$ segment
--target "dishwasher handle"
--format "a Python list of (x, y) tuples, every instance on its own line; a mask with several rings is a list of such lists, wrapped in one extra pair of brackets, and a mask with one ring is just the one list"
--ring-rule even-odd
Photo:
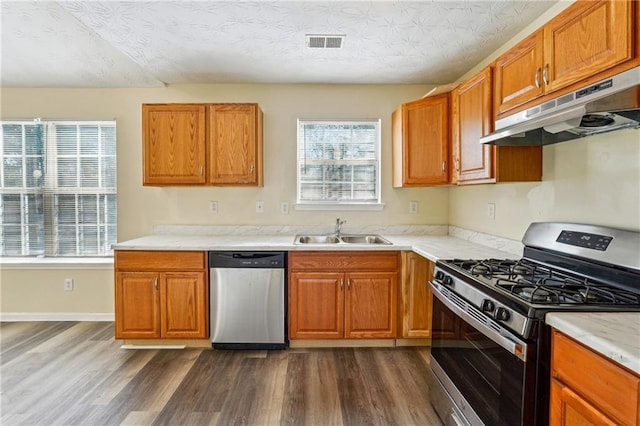
[(286, 267), (286, 252), (273, 252), (265, 251), (247, 252), (226, 251), (222, 252), (209, 252), (209, 268), (264, 268), (277, 269)]

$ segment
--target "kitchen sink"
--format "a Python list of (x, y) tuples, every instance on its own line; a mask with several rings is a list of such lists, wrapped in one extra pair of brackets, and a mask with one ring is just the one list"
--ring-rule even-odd
[(331, 235), (297, 235), (295, 241), (296, 244), (336, 244), (340, 242), (339, 238), (335, 236)]
[(331, 235), (296, 235), (294, 242), (294, 244), (315, 244), (319, 245), (330, 244), (353, 244), (376, 245), (392, 245), (392, 243), (379, 235), (375, 234), (345, 234), (338, 237)]

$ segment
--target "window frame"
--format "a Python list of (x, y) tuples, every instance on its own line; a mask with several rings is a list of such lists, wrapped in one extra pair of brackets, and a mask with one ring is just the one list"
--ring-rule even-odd
[[(5, 186), (6, 180), (5, 158), (13, 156), (5, 153), (4, 147), (0, 154), (3, 163), (0, 167), (0, 195), (17, 195), (20, 199), (20, 254), (0, 252), (0, 258), (39, 259), (71, 259), (112, 258), (113, 254), (112, 244), (117, 241), (117, 124), (115, 120), (15, 119), (2, 119), (0, 125), (21, 125), (22, 137), (22, 153), (18, 156), (22, 161), (22, 186)], [(44, 125), (41, 150), (42, 162), (40, 166), (43, 172), (41, 184), (30, 187), (27, 175), (29, 171), (27, 159), (29, 155), (28, 141), (25, 136), (28, 125)], [(42, 232), (42, 249), (29, 247), (29, 242), (24, 228), (30, 224), (25, 223), (24, 198), (31, 196), (39, 197), (42, 208), (42, 222), (37, 225), (41, 228), (35, 235), (39, 239), (38, 232)], [(59, 155), (58, 126), (75, 126), (76, 141), (74, 154)], [(68, 186), (60, 182), (59, 163), (60, 157), (75, 161), (75, 186)], [(82, 126), (96, 127), (96, 152), (83, 152), (82, 143)], [(95, 159), (99, 172), (94, 176), (98, 179), (95, 186), (83, 186), (83, 160), (90, 163), (90, 159)], [(73, 242), (60, 240), (61, 231), (65, 227), (74, 231), (75, 237), (73, 244), (73, 253), (59, 251), (65, 244), (69, 245)], [(83, 219), (86, 215), (82, 210), (84, 202), (95, 197), (95, 221), (85, 223)], [(65, 223), (60, 216), (62, 207), (72, 208), (74, 213), (74, 223)], [(73, 196), (74, 201), (73, 205), (59, 206), (61, 197)], [(87, 234), (81, 230), (86, 227), (95, 228), (94, 241), (89, 234), (89, 240), (85, 240)], [(104, 179), (113, 179), (113, 186), (105, 186)], [(82, 246), (85, 241), (90, 241), (89, 250), (83, 250)], [(112, 134), (105, 136), (104, 128), (112, 128)], [(5, 239), (4, 226), (0, 230), (0, 236)], [(110, 161), (106, 168), (102, 167), (105, 161)], [(111, 137), (113, 144), (103, 145), (105, 141), (111, 142)], [(8, 222), (11, 227), (19, 224)], [(91, 203), (89, 203), (89, 214), (91, 214)], [(4, 137), (0, 146), (4, 146)], [(115, 211), (110, 212), (109, 206)]]
[[(297, 118), (296, 136), (296, 201), (295, 210), (381, 210), (385, 207), (382, 201), (381, 175), (382, 163), (381, 153), (382, 143), (382, 120), (378, 118), (346, 119), (313, 119)], [(333, 125), (340, 124), (351, 124), (355, 125), (366, 124), (374, 124), (376, 129), (375, 160), (370, 160), (375, 162), (375, 179), (374, 183), (377, 197), (375, 201), (363, 201), (355, 200), (351, 201), (341, 200), (306, 200), (301, 199), (302, 177), (301, 167), (302, 159), (300, 155), (301, 149), (301, 144), (304, 141), (302, 133), (303, 126), (308, 123)]]

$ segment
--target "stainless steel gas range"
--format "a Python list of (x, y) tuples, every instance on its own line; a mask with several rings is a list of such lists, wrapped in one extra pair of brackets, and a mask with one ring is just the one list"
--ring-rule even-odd
[(437, 261), (431, 286), (434, 295), (430, 390), (431, 402), (445, 424), (498, 425), (545, 425), (549, 423), (550, 329), (544, 322), (545, 313), (554, 311), (598, 311), (602, 312), (640, 311), (640, 233), (596, 226), (564, 223), (532, 223), (523, 238), (524, 252), (522, 259), (454, 259)]

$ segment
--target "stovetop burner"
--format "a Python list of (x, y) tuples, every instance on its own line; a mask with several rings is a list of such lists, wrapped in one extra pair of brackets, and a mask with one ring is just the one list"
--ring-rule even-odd
[(493, 259), (477, 260), (455, 259), (447, 262), (451, 266), (462, 270), (483, 282), (531, 304), (552, 306), (565, 305), (613, 306), (636, 305), (640, 306), (640, 294), (614, 287), (590, 278), (582, 278), (574, 277), (550, 267), (536, 263), (526, 259), (515, 260)]

